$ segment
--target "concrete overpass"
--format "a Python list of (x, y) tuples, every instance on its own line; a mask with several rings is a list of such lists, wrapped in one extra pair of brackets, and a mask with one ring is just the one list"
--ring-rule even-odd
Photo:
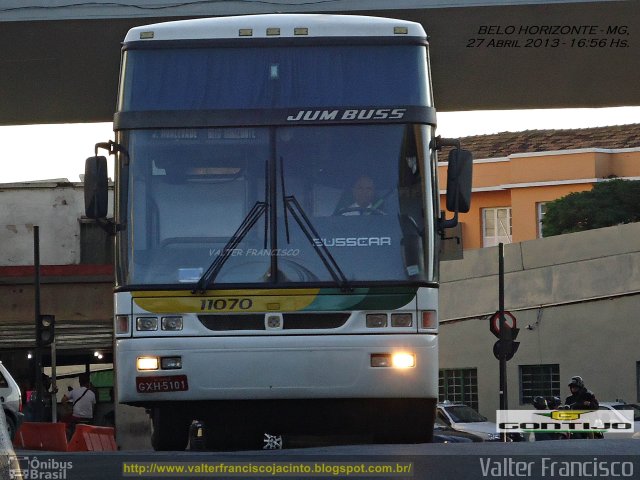
[(110, 121), (114, 112), (119, 66), (119, 45), (128, 29), (136, 25), (193, 17), (276, 12), (311, 12), (364, 14), (402, 18), (422, 23), (430, 36), (434, 87), (437, 108), (442, 111), (498, 109), (640, 105), (640, 6), (636, 1), (514, 0), (395, 0), (277, 0), (263, 1), (229, 0), (141, 0), (135, 1), (0, 0), (0, 93), (0, 125)]

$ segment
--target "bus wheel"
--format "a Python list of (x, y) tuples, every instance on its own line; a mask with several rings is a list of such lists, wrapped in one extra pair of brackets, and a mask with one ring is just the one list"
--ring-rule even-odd
[(187, 446), (189, 438), (189, 423), (183, 416), (169, 408), (154, 408), (151, 412), (152, 433), (151, 438), (152, 447), (157, 451), (184, 451)]

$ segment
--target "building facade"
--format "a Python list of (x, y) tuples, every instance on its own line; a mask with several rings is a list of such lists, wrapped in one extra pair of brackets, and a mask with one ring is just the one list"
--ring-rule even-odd
[[(465, 250), (494, 246), (500, 243), (520, 242), (542, 237), (544, 232), (543, 220), (545, 211), (545, 203), (575, 192), (590, 190), (594, 184), (613, 178), (640, 180), (640, 124), (623, 126), (570, 130), (533, 131), (469, 137), (462, 139), (462, 145), (474, 154), (473, 190), (470, 212), (459, 215), (462, 226), (462, 242)], [(440, 184), (445, 185), (447, 162), (439, 163)], [(444, 191), (441, 200), (444, 204)]]
[[(34, 227), (38, 227), (40, 266), (40, 313), (55, 316), (57, 365), (86, 365), (100, 362), (94, 355), (97, 351), (104, 356), (100, 363), (111, 362), (113, 301), (113, 249), (110, 237), (97, 225), (84, 219), (84, 193), (82, 184), (60, 179), (54, 180), (0, 185), (0, 203), (3, 207), (0, 216), (0, 321), (3, 333), (0, 337), (0, 358), (21, 385), (23, 391), (33, 386), (35, 337), (35, 242)], [(51, 365), (50, 348), (43, 348), (43, 366)]]
[[(640, 331), (637, 313), (640, 307), (640, 223), (629, 224), (505, 245), (505, 307), (517, 320), (519, 348), (507, 365), (508, 405), (510, 409), (531, 409), (531, 399), (538, 395), (564, 399), (569, 395), (568, 382), (573, 375), (580, 375), (601, 402), (621, 400), (631, 403), (640, 402)], [(499, 407), (499, 363), (492, 351), (497, 338), (490, 332), (490, 318), (498, 309), (498, 247), (465, 251), (464, 260), (443, 262), (440, 295), (440, 400), (465, 401), (493, 420)]]

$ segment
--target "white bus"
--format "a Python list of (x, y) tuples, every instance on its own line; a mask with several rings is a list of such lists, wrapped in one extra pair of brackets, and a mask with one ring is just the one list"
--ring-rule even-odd
[[(429, 442), (438, 390), (438, 231), (457, 220), (445, 220), (439, 211), (435, 126), (426, 35), (420, 24), (384, 18), (320, 15), (258, 15), (170, 22), (133, 28), (124, 39), (117, 111), (114, 118), (115, 141), (96, 145), (96, 156), (88, 159), (85, 178), (87, 214), (114, 232), (116, 239), (115, 331), (116, 394), (119, 402), (149, 409), (153, 425), (152, 443), (156, 450), (185, 449), (192, 419), (204, 420), (209, 448), (255, 448), (265, 434), (366, 435), (374, 442)], [(469, 153), (454, 148), (450, 162), (449, 209), (468, 210), (470, 167)], [(106, 157), (97, 156), (98, 147), (107, 149), (116, 159), (115, 219), (106, 219)]]

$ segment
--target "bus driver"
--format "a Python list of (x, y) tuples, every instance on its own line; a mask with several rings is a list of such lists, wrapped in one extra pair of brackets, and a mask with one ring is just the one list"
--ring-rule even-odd
[(367, 215), (386, 215), (381, 209), (383, 201), (382, 199), (375, 201), (375, 188), (374, 181), (368, 175), (362, 175), (357, 179), (352, 188), (352, 193), (353, 203), (338, 210), (337, 214), (344, 216)]

